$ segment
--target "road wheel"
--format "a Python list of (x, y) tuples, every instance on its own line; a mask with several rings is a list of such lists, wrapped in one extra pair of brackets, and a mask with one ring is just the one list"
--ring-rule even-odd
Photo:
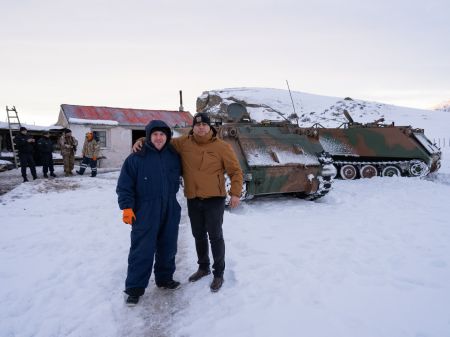
[(382, 175), (383, 177), (387, 177), (400, 176), (400, 170), (395, 166), (386, 166), (382, 171)]
[(357, 174), (357, 169), (352, 165), (349, 164), (342, 166), (340, 170), (340, 174), (343, 180), (352, 180), (356, 178)]
[(370, 165), (365, 165), (361, 167), (360, 172), (361, 177), (364, 178), (371, 178), (375, 176), (377, 176), (378, 172), (375, 166), (368, 164)]
[(429, 173), (429, 169), (428, 167), (423, 161), (419, 160), (414, 160), (410, 162), (410, 166), (409, 171), (411, 176), (416, 177), (422, 177), (428, 174)]

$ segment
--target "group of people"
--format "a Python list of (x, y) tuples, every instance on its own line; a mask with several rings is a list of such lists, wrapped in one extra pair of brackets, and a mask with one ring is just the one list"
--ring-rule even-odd
[[(230, 145), (217, 137), (217, 132), (210, 122), (209, 116), (205, 113), (199, 113), (194, 116), (192, 128), (188, 135), (172, 138), (172, 131), (163, 121), (155, 120), (149, 123), (146, 128), (146, 137), (139, 140), (133, 146), (134, 151), (124, 162), (117, 184), (118, 204), (123, 213), (123, 222), (131, 226), (131, 244), (128, 257), (128, 268), (125, 283), (126, 302), (128, 306), (136, 305), (148, 285), (153, 268), (156, 286), (163, 289), (176, 289), (180, 287), (180, 282), (173, 279), (177, 248), (178, 230), (181, 214), (181, 209), (176, 197), (182, 176), (184, 183), (184, 194), (187, 199), (187, 206), (198, 259), (198, 269), (188, 278), (188, 282), (195, 282), (212, 273), (208, 250), (211, 248), (213, 263), (212, 267), (213, 279), (209, 286), (212, 293), (220, 290), (224, 281), (225, 259), (225, 246), (222, 227), (226, 194), (230, 194), (229, 207), (234, 208), (239, 205), (243, 181), (243, 174), (236, 156)], [(229, 176), (231, 183), (230, 192), (226, 191), (224, 173)]]
[[(117, 185), (118, 202), (123, 214), (123, 222), (131, 226), (131, 245), (129, 250), (127, 276), (125, 282), (126, 303), (130, 306), (136, 305), (147, 287), (153, 268), (157, 287), (172, 290), (179, 288), (181, 283), (173, 278), (176, 267), (175, 263), (181, 208), (177, 200), (181, 176), (184, 183), (184, 194), (187, 200), (188, 214), (195, 243), (198, 268), (188, 279), (189, 282), (195, 282), (211, 274), (210, 249), (213, 257), (212, 272), (213, 278), (209, 285), (211, 292), (220, 291), (224, 281), (225, 259), (225, 246), (222, 227), (226, 197), (229, 192), (229, 207), (234, 208), (239, 205), (243, 181), (243, 174), (236, 156), (231, 146), (217, 137), (217, 132), (211, 124), (209, 116), (205, 113), (199, 113), (194, 116), (192, 128), (188, 135), (172, 139), (172, 132), (167, 124), (159, 120), (152, 121), (146, 127), (146, 136), (138, 140), (133, 147), (133, 153), (127, 157), (122, 167)], [(29, 166), (34, 180), (38, 178), (33, 157), (35, 139), (27, 134), (26, 127), (21, 127), (20, 132), (14, 139), (18, 150), (24, 182), (28, 181), (25, 168)], [(97, 162), (100, 147), (92, 132), (87, 132), (82, 151), (83, 159), (77, 174), (83, 175), (88, 165), (91, 167), (91, 176), (95, 178), (97, 171)], [(72, 135), (71, 130), (65, 129), (59, 141), (66, 176), (73, 176), (74, 163), (78, 142)], [(52, 154), (53, 145), (48, 132), (36, 143), (42, 159), (44, 177), (55, 176)], [(231, 189), (227, 191), (225, 185), (225, 172), (231, 181)]]
[[(14, 139), (18, 153), (21, 168), (21, 172), (24, 182), (29, 182), (26, 171), (29, 166), (33, 180), (37, 179), (36, 166), (34, 158), (35, 145), (37, 145), (37, 150), (42, 161), (43, 173), (43, 178), (55, 177), (53, 158), (53, 152), (54, 144), (50, 137), (50, 132), (46, 131), (37, 143), (33, 137), (29, 135), (26, 127), (20, 127), (19, 132)], [(59, 139), (59, 145), (63, 160), (65, 176), (72, 176), (75, 162), (75, 155), (78, 144), (77, 138), (73, 137), (70, 129), (65, 129), (62, 136)], [(93, 132), (86, 132), (86, 138), (83, 147), (82, 153), (83, 159), (79, 171), (76, 171), (77, 174), (83, 175), (88, 165), (91, 167), (91, 176), (95, 177), (97, 173), (97, 159), (99, 155), (100, 146), (95, 139)]]

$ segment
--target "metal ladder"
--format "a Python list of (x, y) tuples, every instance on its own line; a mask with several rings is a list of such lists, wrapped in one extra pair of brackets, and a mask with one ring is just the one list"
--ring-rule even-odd
[(10, 108), (6, 106), (7, 117), (11, 142), (13, 152), (14, 162), (15, 168), (18, 168), (18, 155), (17, 151), (15, 147), (13, 131), (17, 131), (18, 132), (21, 126), (17, 111), (15, 107)]

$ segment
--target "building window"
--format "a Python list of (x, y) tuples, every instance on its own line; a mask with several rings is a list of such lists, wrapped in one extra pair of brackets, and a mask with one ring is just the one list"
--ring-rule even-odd
[(94, 137), (100, 145), (101, 148), (106, 148), (107, 146), (107, 138), (106, 131), (102, 131), (96, 130), (94, 132), (93, 130), (94, 136)]

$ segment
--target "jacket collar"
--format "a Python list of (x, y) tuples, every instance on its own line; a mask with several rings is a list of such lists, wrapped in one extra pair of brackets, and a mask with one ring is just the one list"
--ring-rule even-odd
[(205, 144), (213, 142), (216, 138), (216, 134), (211, 129), (205, 136), (201, 136), (193, 134), (192, 135), (193, 140), (198, 144)]

